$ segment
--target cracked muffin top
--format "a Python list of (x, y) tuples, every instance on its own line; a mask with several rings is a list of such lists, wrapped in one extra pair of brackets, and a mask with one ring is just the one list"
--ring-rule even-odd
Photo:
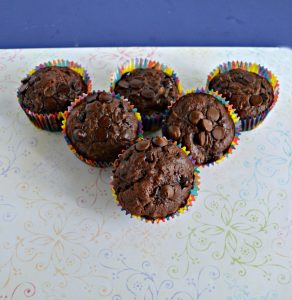
[(176, 212), (185, 205), (194, 183), (194, 167), (191, 161), (184, 151), (170, 141), (163, 137), (157, 137), (150, 139), (146, 139), (135, 144), (125, 151), (114, 164), (113, 187), (117, 196), (117, 200), (124, 209), (132, 214), (150, 219), (163, 218)]

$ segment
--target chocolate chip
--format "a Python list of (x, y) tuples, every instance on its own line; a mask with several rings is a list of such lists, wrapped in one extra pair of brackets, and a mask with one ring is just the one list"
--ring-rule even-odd
[(57, 92), (60, 94), (66, 94), (70, 92), (70, 89), (68, 85), (64, 83), (59, 83), (57, 87)]
[(199, 144), (202, 146), (204, 146), (206, 141), (206, 136), (205, 132), (200, 132), (198, 136), (199, 140)]
[(224, 128), (220, 126), (216, 126), (212, 132), (212, 136), (217, 140), (219, 140), (223, 139), (224, 135)]
[(125, 80), (121, 80), (118, 82), (118, 86), (122, 88), (126, 88), (125, 89), (129, 88), (129, 82)]
[(260, 106), (262, 104), (263, 100), (261, 96), (259, 95), (255, 95), (251, 96), (250, 100), (250, 104), (253, 106)]
[(155, 93), (152, 89), (146, 88), (142, 90), (141, 94), (144, 98), (149, 99), (153, 99), (155, 97)]
[(173, 197), (174, 195), (174, 190), (172, 186), (170, 185), (165, 185), (163, 186), (162, 186), (160, 190), (160, 194), (162, 198), (169, 199)]
[(181, 135), (181, 131), (179, 127), (177, 126), (169, 126), (168, 131), (168, 132), (170, 136), (173, 140), (177, 140), (179, 139)]
[(143, 80), (134, 78), (135, 79), (130, 80), (129, 83), (130, 87), (135, 89), (139, 89), (143, 87), (144, 83)]
[(23, 83), (19, 89), (19, 92), (22, 93), (23, 93), (27, 90), (28, 86), (28, 83), (25, 83), (24, 85)]
[(98, 142), (105, 142), (108, 136), (106, 129), (102, 128), (98, 128), (96, 131), (95, 135), (97, 143)]
[(144, 140), (140, 142), (138, 142), (135, 146), (136, 150), (139, 151), (144, 151), (148, 149), (150, 145), (150, 140)]
[(86, 98), (86, 102), (89, 103), (90, 103), (96, 100), (97, 94), (89, 94)]
[(156, 137), (152, 139), (153, 144), (157, 146), (162, 147), (166, 146), (168, 143), (167, 139), (163, 137)]
[(219, 110), (214, 107), (210, 107), (207, 112), (207, 118), (212, 121), (217, 121), (219, 119), (220, 115), (220, 114)]
[(84, 122), (86, 117), (86, 112), (85, 111), (81, 111), (78, 116), (78, 120), (81, 122)]
[(203, 119), (202, 122), (202, 126), (205, 130), (209, 132), (212, 131), (213, 127), (212, 123), (211, 121), (207, 119)]
[(111, 102), (113, 99), (111, 95), (105, 92), (102, 92), (99, 96), (99, 100), (102, 102)]
[(75, 129), (73, 133), (73, 135), (76, 140), (81, 142), (84, 141), (84, 140), (87, 136), (86, 132), (82, 131), (84, 130), (79, 129)]
[(191, 147), (194, 142), (194, 133), (192, 132), (188, 132), (190, 133), (185, 133), (187, 134), (183, 135), (182, 139), (183, 137), (183, 142), (187, 147), (191, 148)]
[(192, 124), (195, 125), (202, 119), (203, 119), (204, 116), (203, 116), (202, 112), (198, 111), (192, 111), (189, 115), (189, 119)]
[(99, 119), (98, 124), (99, 126), (103, 128), (107, 128), (110, 127), (111, 123), (111, 119), (107, 116), (103, 116)]
[(56, 91), (54, 86), (48, 86), (47, 87), (46, 86), (44, 90), (44, 94), (46, 97), (50, 97), (54, 96)]

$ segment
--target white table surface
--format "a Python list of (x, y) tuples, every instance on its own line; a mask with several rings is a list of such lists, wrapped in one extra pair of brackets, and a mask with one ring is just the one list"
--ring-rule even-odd
[[(263, 48), (78, 48), (72, 49), (0, 50), (0, 292), (0, 299), (115, 299), (139, 299), (230, 300), (292, 300), (292, 82), (292, 53), (289, 49)], [(110, 74), (118, 64), (136, 56), (153, 58), (172, 66), (180, 77), (184, 88), (205, 86), (207, 74), (220, 63), (230, 60), (254, 61), (273, 70), (280, 80), (280, 95), (279, 102), (262, 125), (254, 131), (242, 134), (238, 147), (228, 159), (215, 167), (205, 168), (201, 171), (201, 189), (196, 202), (189, 212), (169, 222), (161, 224), (147, 224), (124, 215), (113, 201), (109, 186), (110, 169), (94, 169), (81, 162), (68, 150), (61, 134), (48, 133), (34, 128), (20, 108), (16, 99), (16, 91), (22, 77), (35, 65), (56, 58), (74, 59), (88, 69), (95, 89), (108, 89)]]

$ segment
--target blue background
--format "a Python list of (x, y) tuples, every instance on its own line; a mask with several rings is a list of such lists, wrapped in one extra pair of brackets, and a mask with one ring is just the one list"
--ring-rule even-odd
[(37, 47), (68, 47), (101, 46), (223, 46), (292, 46), (292, 0), (207, 0), (203, 1), (179, 0), (94, 0), (89, 1), (81, 0), (0, 0), (0, 48)]

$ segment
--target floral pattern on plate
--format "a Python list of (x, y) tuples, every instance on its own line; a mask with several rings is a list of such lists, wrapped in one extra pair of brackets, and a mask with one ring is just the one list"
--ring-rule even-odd
[[(38, 299), (51, 300), (100, 299), (207, 300), (212, 299), (243, 300), (290, 300), (292, 293), (291, 223), (292, 219), (292, 130), (292, 98), (291, 67), (292, 53), (290, 49), (256, 48), (109, 48), (0, 50), (0, 90), (1, 94), (0, 145), (0, 299)], [(120, 64), (133, 57), (146, 57), (169, 64), (178, 72), (184, 88), (204, 86), (209, 72), (220, 63), (230, 60), (254, 61), (271, 69), (279, 78), (281, 89), (278, 103), (262, 125), (251, 132), (242, 134), (240, 146), (234, 155), (218, 166), (201, 170), (201, 190), (195, 203), (186, 214), (164, 224), (146, 224), (130, 218), (121, 213), (113, 202), (109, 186), (111, 169), (102, 170), (89, 167), (75, 158), (68, 150), (61, 135), (38, 130), (31, 125), (19, 107), (16, 98), (16, 90), (28, 70), (39, 62), (60, 58), (78, 61), (89, 71), (95, 89), (108, 89), (110, 73)]]

